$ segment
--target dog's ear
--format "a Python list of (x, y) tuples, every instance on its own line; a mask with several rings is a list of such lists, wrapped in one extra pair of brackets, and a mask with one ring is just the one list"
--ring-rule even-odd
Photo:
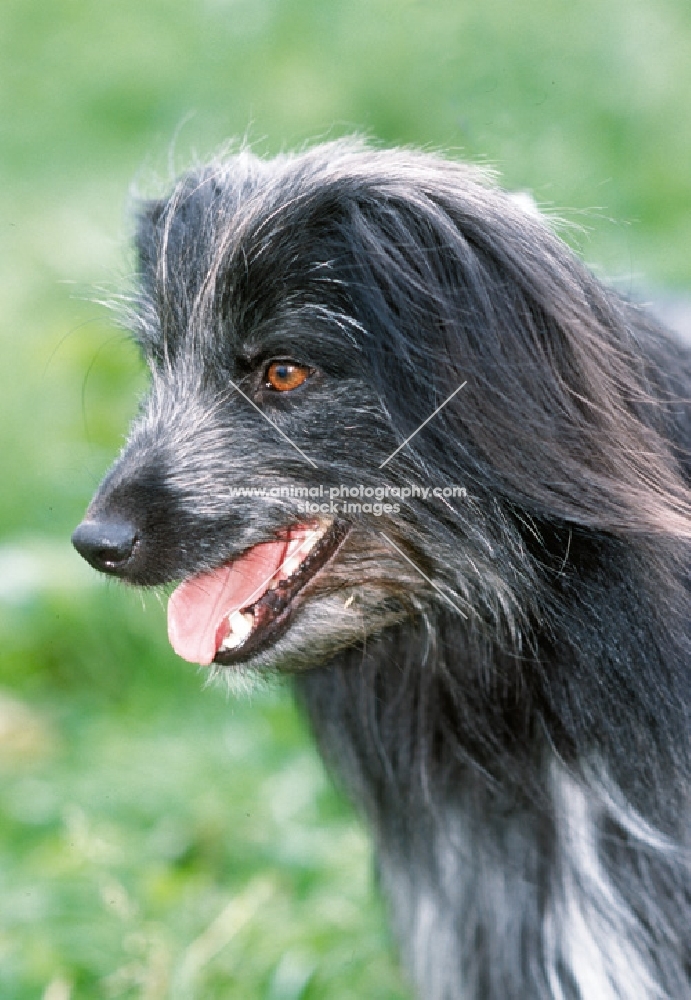
[(150, 289), (157, 283), (171, 284), (182, 281), (188, 295), (192, 286), (198, 287), (204, 275), (204, 268), (213, 256), (218, 235), (219, 222), (223, 217), (223, 192), (212, 171), (186, 174), (177, 184), (167, 199), (142, 202), (137, 215), (137, 232), (135, 240), (140, 278), (146, 288)]
[(142, 203), (139, 207), (137, 214), (137, 225), (135, 239), (136, 267), (138, 279), (147, 292), (151, 292), (155, 284), (156, 274), (162, 241), (163, 223), (167, 204), (167, 200), (150, 200)]
[(162, 343), (169, 357), (174, 353), (177, 344), (194, 319), (201, 292), (212, 266), (218, 242), (218, 207), (219, 189), (213, 178), (189, 173), (179, 181), (168, 199), (142, 202), (137, 213), (137, 227), (135, 239), (137, 278), (140, 290), (139, 312), (148, 320), (148, 327), (141, 338), (145, 351), (157, 357)]

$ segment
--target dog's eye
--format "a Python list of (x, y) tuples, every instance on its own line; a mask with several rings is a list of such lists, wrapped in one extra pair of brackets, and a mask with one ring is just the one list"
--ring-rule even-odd
[(280, 391), (287, 391), (295, 389), (304, 383), (311, 373), (311, 368), (291, 361), (275, 361), (268, 365), (265, 376), (265, 382), (268, 387)]

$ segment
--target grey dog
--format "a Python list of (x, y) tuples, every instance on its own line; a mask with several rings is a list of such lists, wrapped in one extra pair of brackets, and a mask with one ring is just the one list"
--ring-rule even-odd
[(130, 322), (151, 372), (151, 389), (126, 446), (98, 490), (72, 540), (93, 566), (135, 585), (180, 582), (169, 603), (169, 638), (180, 655), (225, 674), (290, 673), (324, 756), (372, 824), (382, 887), (410, 974), (424, 1000), (685, 1000), (691, 996), (690, 747), (689, 470), (691, 358), (640, 309), (602, 286), (537, 214), (500, 190), (487, 173), (432, 156), (344, 141), (264, 161), (245, 151), (185, 174), (167, 199), (141, 205), (137, 240), (139, 289)]

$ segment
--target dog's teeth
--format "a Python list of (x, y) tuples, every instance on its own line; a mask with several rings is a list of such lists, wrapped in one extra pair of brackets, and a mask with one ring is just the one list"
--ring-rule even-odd
[(311, 534), (307, 535), (300, 545), (295, 554), (290, 556), (281, 567), (281, 576), (284, 578), (292, 575), (303, 563), (314, 547), (324, 536), (325, 532), (316, 528)]
[[(284, 563), (282, 567), (282, 571), (286, 577), (291, 576), (298, 568), (303, 560), (303, 559), (298, 556), (293, 556)], [(304, 549), (301, 554), (304, 559)]]
[(315, 546), (319, 542), (326, 532), (326, 528), (322, 530), (316, 529), (309, 537), (301, 549), (301, 553), (303, 561), (306, 556)]
[(223, 639), (222, 648), (231, 649), (240, 645), (251, 631), (253, 626), (253, 615), (237, 611), (229, 616), (228, 620), (230, 628), (230, 633)]

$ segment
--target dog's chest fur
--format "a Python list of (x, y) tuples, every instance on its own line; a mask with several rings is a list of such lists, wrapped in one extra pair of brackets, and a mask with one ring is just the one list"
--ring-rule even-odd
[[(478, 816), (466, 799), (462, 806), (448, 805), (437, 827), (426, 830), (425, 865), (418, 865), (422, 844), (418, 843), (416, 863), (403, 845), (392, 846), (385, 834), (378, 853), (382, 887), (390, 903), (402, 954), (422, 995), (431, 1000), (477, 1000), (488, 997), (576, 1000), (650, 1000), (663, 994), (652, 964), (640, 949), (646, 938), (645, 930), (601, 862), (598, 847), (601, 834), (597, 805), (591, 804), (589, 791), (577, 784), (553, 762), (554, 816), (550, 819), (524, 816)], [(556, 835), (551, 844), (546, 833), (551, 825)], [(602, 899), (608, 900), (609, 912), (603, 912)]]
[(353, 663), (304, 675), (297, 683), (326, 759), (367, 816), (375, 835), (377, 870), (403, 960), (420, 996), (429, 1000), (641, 1000), (685, 995), (684, 945), (680, 961), (673, 913), (656, 912), (654, 926), (630, 890), (630, 866), (647, 854), (646, 878), (673, 885), (684, 862), (677, 846), (635, 811), (596, 759), (576, 775), (545, 743), (524, 786), (512, 789), (499, 773), (489, 774), (469, 759), (459, 764), (441, 748), (435, 761), (425, 755), (421, 734), (411, 729), (409, 740), (376, 709), (376, 685), (368, 685), (366, 654), (358, 667)]

